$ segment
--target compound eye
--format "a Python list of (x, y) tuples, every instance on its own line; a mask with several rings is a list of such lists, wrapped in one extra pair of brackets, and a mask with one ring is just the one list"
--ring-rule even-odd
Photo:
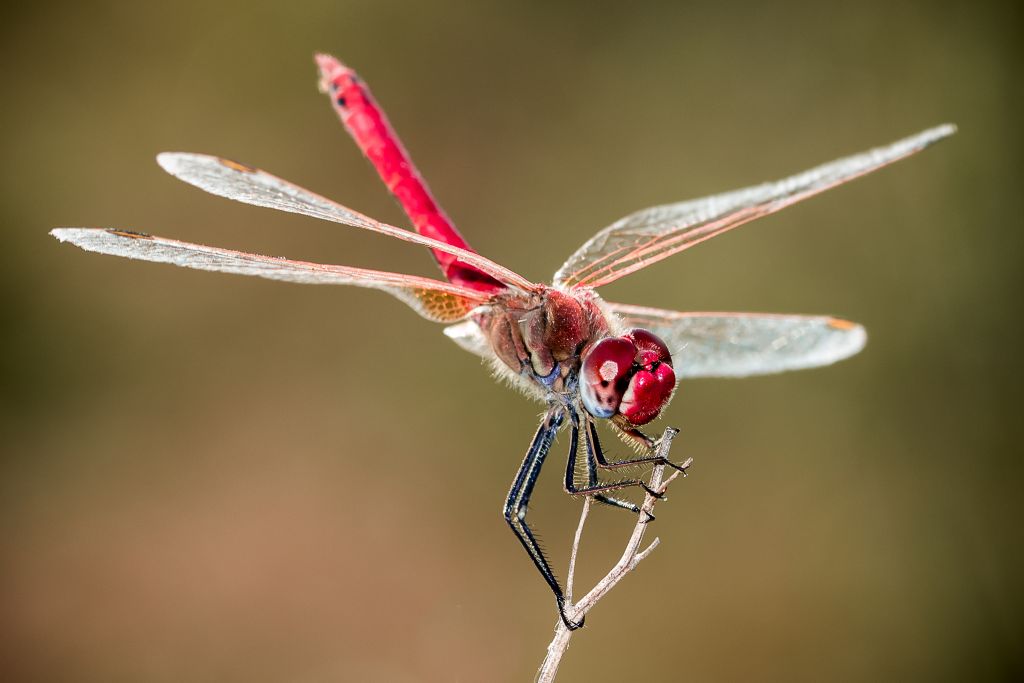
[[(655, 419), (670, 399), (675, 387), (675, 376), (672, 367), (666, 362), (655, 361), (651, 363), (645, 363), (630, 379), (626, 390), (622, 395), (618, 411), (632, 424), (638, 427)], [(652, 353), (644, 351), (642, 355)]]
[(610, 337), (601, 340), (592, 346), (583, 359), (580, 374), (580, 393), (584, 407), (592, 416), (600, 418), (609, 418), (616, 414), (628, 386), (633, 367), (633, 362), (637, 355), (637, 349), (631, 341), (621, 337)]
[[(624, 336), (632, 342), (640, 352), (647, 352), (653, 355), (654, 359), (672, 366), (672, 361), (670, 352), (665, 342), (659, 337), (653, 333), (645, 329), (639, 328), (634, 328), (627, 331)], [(645, 356), (649, 358), (653, 356)]]
[(645, 424), (656, 418), (670, 399), (675, 387), (675, 377), (670, 353), (666, 344), (661, 338), (649, 331), (641, 328), (635, 328), (627, 331), (624, 336), (632, 342), (638, 350), (633, 373), (623, 394), (620, 402), (619, 411), (630, 423), (637, 426)]

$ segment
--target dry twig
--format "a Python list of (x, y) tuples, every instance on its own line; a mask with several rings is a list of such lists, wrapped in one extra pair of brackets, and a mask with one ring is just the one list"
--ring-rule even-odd
[[(592, 502), (590, 498), (585, 499), (580, 519), (572, 547), (566, 584), (566, 614), (569, 619), (577, 622), (624, 577), (629, 573), (659, 545), (661, 539), (655, 538), (645, 549), (639, 550), (649, 521), (653, 516), (652, 511), (659, 498), (647, 493), (641, 507), (641, 513), (620, 559), (605, 576), (584, 596), (577, 603), (572, 604), (574, 574), (582, 535)], [(538, 683), (549, 683), (554, 680), (560, 661), (566, 650), (574, 631), (568, 629), (563, 621), (559, 620), (556, 626), (554, 638), (548, 646), (546, 655), (537, 676)], [(681, 472), (677, 471), (663, 481), (665, 464), (658, 464), (653, 469), (649, 483), (650, 490), (663, 494), (669, 485)], [(679, 431), (673, 428), (667, 428), (659, 442), (658, 454), (667, 460), (673, 439)], [(688, 459), (682, 467), (687, 468), (693, 459)]]

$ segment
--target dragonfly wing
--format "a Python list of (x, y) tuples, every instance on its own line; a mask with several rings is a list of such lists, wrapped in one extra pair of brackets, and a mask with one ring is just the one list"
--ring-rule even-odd
[(462, 262), (486, 273), (503, 283), (524, 291), (534, 291), (539, 287), (512, 271), (476, 253), (406, 230), (380, 222), (308, 190), (258, 169), (236, 162), (211, 155), (165, 152), (157, 156), (158, 164), (170, 174), (209, 193), (248, 204), (304, 215), (350, 226), (366, 229), (454, 255)]
[(444, 329), (444, 334), (454, 341), (459, 347), (486, 360), (494, 358), (490, 345), (477, 324), (470, 320), (451, 325)]
[(598, 233), (576, 251), (556, 273), (554, 279), (555, 285), (599, 287), (740, 225), (783, 208), (902, 159), (955, 132), (955, 126), (947, 124), (917, 134), (883, 147), (828, 163), (785, 179), (695, 200), (645, 209), (621, 219)]
[(665, 340), (672, 354), (675, 373), (681, 377), (745, 377), (828, 365), (858, 353), (867, 341), (863, 326), (841, 319), (825, 316), (743, 313), (691, 313), (619, 304), (608, 304), (622, 318), (625, 326), (646, 328)]
[(50, 233), (59, 240), (72, 243), (87, 251), (171, 264), (202, 270), (257, 276), (275, 280), (309, 284), (343, 284), (383, 290), (402, 300), (425, 318), (438, 322), (453, 322), (463, 319), (475, 308), (491, 300), (488, 294), (427, 278), (351, 267), (296, 261), (206, 246), (121, 230), (86, 228), (57, 228)]

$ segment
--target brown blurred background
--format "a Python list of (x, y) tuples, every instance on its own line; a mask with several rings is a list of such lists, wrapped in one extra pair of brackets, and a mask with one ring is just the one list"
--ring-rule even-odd
[[(258, 165), (378, 218), (407, 224), (316, 88), (312, 52), (330, 51), (356, 67), (371, 85), (441, 200), (476, 249), (534, 279), (545, 279), (589, 234), (632, 210), (773, 179), (949, 120), (961, 133), (913, 159), (711, 242), (607, 288), (609, 299), (683, 309), (833, 313), (862, 321), (871, 335), (865, 353), (831, 369), (741, 381), (684, 383), (664, 422), (684, 428), (674, 453), (697, 461), (655, 523), (663, 546), (592, 614), (564, 661), (561, 680), (751, 681), (1009, 680), (1024, 673), (1021, 578), (1021, 185), (1020, 12), (999, 5), (911, 2), (614, 5), (588, 3), (196, 2), (39, 4), (5, 12), (0, 23), (3, 261), (3, 453), (0, 469), (0, 679), (12, 681), (530, 681), (556, 620), (550, 595), (500, 517), (500, 507), (540, 408), (494, 383), (480, 364), (395, 300), (370, 290), (304, 287), (100, 257), (60, 245), (45, 233), (54, 226), (120, 226), (220, 246), (435, 276), (427, 253), (339, 226), (239, 205), (201, 193), (165, 175), (152, 160), (162, 150), (208, 151)], [(532, 514), (561, 568), (579, 507), (559, 490), (564, 439), (541, 483)], [(593, 580), (618, 553), (632, 521), (616, 511), (598, 510), (585, 542), (584, 579)]]

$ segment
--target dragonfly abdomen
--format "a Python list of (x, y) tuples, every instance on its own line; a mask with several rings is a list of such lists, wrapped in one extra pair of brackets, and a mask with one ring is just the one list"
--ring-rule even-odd
[[(420, 234), (466, 250), (472, 249), (439, 206), (383, 112), (375, 101), (369, 89), (353, 70), (328, 55), (318, 55), (317, 60), (323, 76), (322, 87), (330, 95), (333, 107), (363, 153), (372, 164)], [(434, 257), (450, 282), (473, 289), (490, 292), (501, 289), (505, 286), (483, 271), (459, 261), (454, 255), (433, 249)]]

